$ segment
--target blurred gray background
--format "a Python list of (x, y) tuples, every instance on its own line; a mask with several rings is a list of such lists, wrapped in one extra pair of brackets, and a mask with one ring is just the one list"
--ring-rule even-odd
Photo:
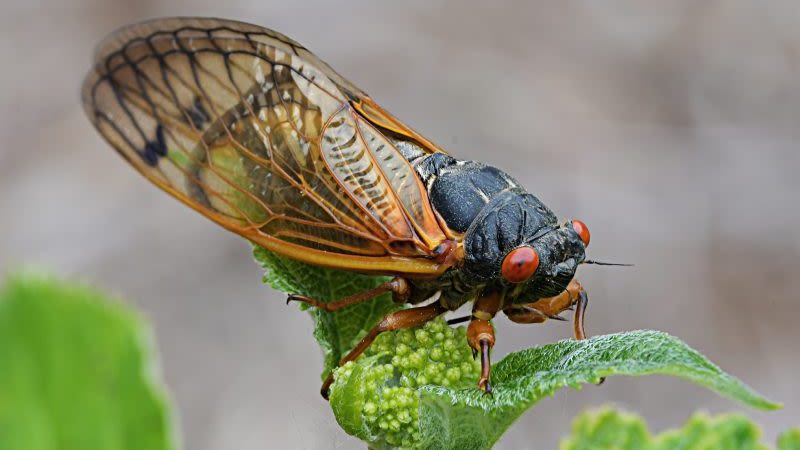
[[(205, 15), (240, 19), (274, 28), (299, 40), (407, 123), (458, 156), (489, 161), (509, 171), (564, 218), (583, 218), (593, 233), (590, 257), (637, 264), (634, 268), (582, 267), (580, 278), (591, 294), (587, 331), (598, 334), (643, 328), (662, 329), (683, 339), (763, 393), (787, 404), (783, 411), (760, 414), (680, 380), (663, 377), (640, 379), (611, 378), (601, 387), (559, 392), (522, 417), (497, 446), (504, 449), (552, 449), (568, 430), (572, 416), (587, 407), (610, 403), (644, 414), (657, 431), (681, 424), (693, 410), (741, 411), (764, 424), (768, 440), (790, 425), (800, 425), (798, 337), (800, 231), (800, 151), (800, 9), (795, 1), (522, 1), (514, 2), (416, 1), (412, 2), (220, 1), (33, 0), (4, 2), (0, 12), (0, 176), (0, 273), (28, 262), (88, 280), (125, 297), (153, 319), (165, 377), (176, 403), (187, 449), (363, 448), (363, 444), (341, 433), (318, 390), (321, 359), (307, 315), (284, 305), (284, 295), (263, 286), (246, 244), (154, 188), (130, 168), (96, 135), (80, 108), (78, 90), (96, 42), (118, 26), (141, 19), (169, 15)], [(524, 327), (500, 318), (497, 355), (570, 336), (570, 327), (559, 322)]]

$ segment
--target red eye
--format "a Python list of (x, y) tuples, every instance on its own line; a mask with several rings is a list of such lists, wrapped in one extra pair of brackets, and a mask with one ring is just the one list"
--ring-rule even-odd
[(525, 281), (533, 275), (539, 264), (539, 256), (533, 248), (525, 246), (517, 248), (507, 254), (503, 261), (501, 269), (501, 274), (506, 281), (513, 283), (519, 283)]
[(588, 228), (586, 224), (579, 220), (573, 220), (571, 223), (574, 230), (579, 236), (583, 243), (585, 247), (588, 247), (590, 240), (590, 233)]

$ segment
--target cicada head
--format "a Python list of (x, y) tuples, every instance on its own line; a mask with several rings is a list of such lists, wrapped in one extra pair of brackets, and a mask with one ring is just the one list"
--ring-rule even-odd
[[(574, 276), (577, 268), (585, 259), (586, 244), (572, 222), (566, 222), (559, 225), (555, 228), (534, 239), (528, 244), (539, 257), (540, 263), (535, 273), (528, 279), (509, 290), (514, 302), (528, 303), (543, 298), (554, 296), (564, 291)], [(504, 282), (510, 282), (500, 272)], [(511, 254), (516, 250), (512, 250), (509, 254)]]
[(584, 261), (586, 247), (589, 241), (588, 227), (581, 221), (559, 223), (554, 213), (534, 196), (520, 189), (513, 189), (499, 195), (486, 205), (467, 231), (464, 240), (465, 255), (463, 269), (468, 278), (482, 280), (485, 285), (501, 288), (513, 303), (529, 303), (541, 298), (551, 297), (562, 292), (573, 278), (578, 265)]

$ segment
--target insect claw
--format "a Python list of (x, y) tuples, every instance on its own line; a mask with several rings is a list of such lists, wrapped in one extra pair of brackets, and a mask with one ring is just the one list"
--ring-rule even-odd
[(311, 299), (308, 298), (302, 295), (296, 294), (289, 294), (286, 301), (287, 306), (290, 302), (295, 301), (308, 304), (314, 306), (316, 306)]
[(330, 390), (331, 385), (332, 385), (334, 380), (333, 376), (333, 372), (331, 372), (323, 383), (321, 387), (320, 392), (321, 396), (326, 400), (329, 400)]
[(567, 319), (558, 315), (548, 315), (549, 318), (554, 320), (563, 321), (567, 321)]
[(477, 357), (477, 350), (473, 349), (472, 350), (472, 355), (474, 361)]
[(486, 396), (493, 397), (493, 390), (491, 384), (488, 379), (482, 378), (481, 378), (478, 383), (478, 388), (483, 391), (483, 396)]

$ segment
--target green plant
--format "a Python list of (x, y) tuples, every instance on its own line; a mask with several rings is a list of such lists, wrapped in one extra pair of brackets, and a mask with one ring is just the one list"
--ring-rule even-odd
[[(566, 386), (578, 389), (582, 384), (595, 383), (606, 376), (664, 374), (685, 378), (726, 396), (760, 409), (775, 409), (781, 407), (756, 393), (677, 339), (661, 332), (640, 331), (595, 337), (585, 341), (567, 340), (510, 354), (493, 365), (494, 396), (485, 396), (474, 387), (476, 366), (472, 362), (462, 329), (443, 332), (443, 322), (438, 321), (419, 329), (388, 333), (372, 346), (364, 356), (338, 370), (331, 394), (331, 405), (338, 422), (345, 431), (362, 439), (374, 448), (391, 448), (488, 449), (518, 417), (542, 398)], [(358, 275), (301, 264), (256, 247), (255, 258), (266, 270), (265, 281), (278, 290), (306, 295), (323, 301), (336, 299), (376, 285), (386, 279)], [(323, 378), (335, 367), (336, 361), (358, 342), (385, 314), (399, 307), (385, 294), (373, 302), (357, 305), (335, 313), (311, 309), (316, 324), (314, 334), (325, 355)], [(441, 361), (435, 354), (448, 345), (456, 358)], [(442, 339), (431, 339), (430, 335), (442, 332)]]
[(170, 412), (163, 388), (157, 379), (150, 330), (137, 314), (92, 288), (64, 282), (47, 275), (26, 273), (12, 276), (0, 290), (0, 450), (53, 450), (57, 449), (104, 450), (169, 450), (177, 447), (172, 430)]
[[(573, 421), (572, 435), (562, 441), (559, 450), (757, 450), (769, 450), (767, 446), (760, 443), (761, 431), (755, 424), (742, 415), (734, 414), (711, 417), (703, 413), (695, 413), (682, 428), (664, 432), (655, 436), (651, 434), (642, 418), (636, 415), (605, 408), (595, 411), (584, 412)], [(778, 450), (793, 450), (800, 449), (800, 428), (794, 428), (780, 435), (778, 442)]]
[[(419, 328), (381, 335), (360, 359), (337, 369), (330, 402), (341, 428), (377, 448), (488, 449), (521, 414), (545, 396), (567, 386), (577, 388), (612, 375), (668, 374), (686, 378), (728, 397), (764, 410), (780, 407), (757, 394), (675, 338), (656, 331), (640, 331), (596, 337), (580, 342), (569, 340), (512, 353), (494, 365), (494, 397), (484, 396), (473, 386), (480, 367), (470, 356), (463, 327), (452, 328), (440, 318)], [(50, 276), (30, 273), (12, 276), (0, 290), (0, 450), (101, 449), (132, 449), (165, 450), (177, 447), (164, 390), (156, 378), (150, 330), (138, 315), (92, 288), (60, 281)], [(641, 418), (609, 410), (580, 415), (573, 427), (573, 435), (562, 442), (561, 450), (661, 450), (762, 449), (757, 428), (741, 416), (708, 417), (696, 414), (682, 429), (651, 436)], [(381, 283), (380, 279), (302, 265), (256, 248), (256, 257), (267, 269), (265, 280), (277, 288), (329, 300)], [(316, 321), (315, 335), (325, 353), (324, 376), (335, 367), (335, 361), (352, 347), (379, 318), (398, 307), (387, 297), (333, 314), (311, 309)], [(793, 429), (779, 437), (779, 450), (800, 450), (800, 429)]]

